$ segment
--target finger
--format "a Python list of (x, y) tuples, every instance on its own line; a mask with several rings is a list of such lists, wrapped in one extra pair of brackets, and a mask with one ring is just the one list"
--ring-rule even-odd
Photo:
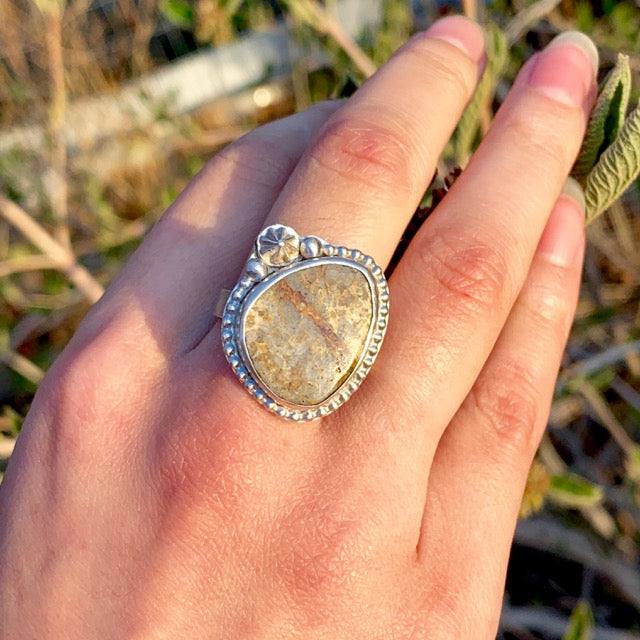
[(269, 215), (268, 222), (288, 224), (302, 234), (317, 235), (333, 242), (369, 253), (381, 264), (387, 263), (409, 219), (419, 202), (434, 172), (437, 161), (475, 87), (483, 54), (484, 40), (478, 26), (461, 16), (438, 21), (426, 32), (415, 37), (404, 46), (339, 110), (332, 116), (302, 158)]
[[(473, 388), (443, 436), (437, 450), (430, 477), (419, 552), (428, 567), (429, 558), (449, 558), (446, 572), (438, 577), (453, 593), (460, 586), (459, 595), (466, 603), (480, 603), (498, 613), (502, 596), (510, 544), (529, 467), (547, 421), (557, 372), (575, 308), (580, 280), (584, 240), (584, 204), (563, 194), (556, 205), (537, 249), (528, 278), (492, 353)], [(460, 611), (468, 611), (469, 623), (478, 612), (463, 606)], [(462, 576), (474, 575), (462, 585)]]
[(220, 288), (231, 287), (270, 208), (315, 132), (338, 107), (340, 102), (326, 102), (300, 113), (259, 128), (230, 145), (214, 157), (173, 204), (154, 228), (84, 324), (76, 342), (85, 334), (90, 335), (115, 320), (125, 335), (136, 334), (135, 346), (139, 347), (147, 363), (163, 361), (169, 355), (182, 353), (196, 343), (214, 322), (214, 307)]
[(578, 35), (570, 42), (560, 38), (526, 67), (496, 118), (492, 128), (461, 177), (412, 242), (391, 280), (393, 316), (385, 343), (366, 389), (372, 403), (388, 402), (388, 397), (394, 397), (394, 411), (406, 417), (402, 426), (413, 455), (421, 456), (420, 467), (427, 469), (440, 435), (469, 391), (494, 344), (528, 272), (531, 259), (547, 219), (578, 150), (595, 88), (594, 47), (585, 36)]

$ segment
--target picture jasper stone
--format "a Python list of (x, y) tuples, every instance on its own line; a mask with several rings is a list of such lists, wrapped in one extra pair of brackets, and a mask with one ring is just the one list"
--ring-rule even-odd
[(374, 312), (371, 287), (365, 275), (357, 268), (341, 264), (323, 263), (296, 270), (277, 280), (257, 297), (247, 301), (242, 320), (247, 355), (262, 384), (274, 395), (287, 402), (302, 406), (312, 406), (323, 402), (339, 389), (360, 361), (372, 325)]

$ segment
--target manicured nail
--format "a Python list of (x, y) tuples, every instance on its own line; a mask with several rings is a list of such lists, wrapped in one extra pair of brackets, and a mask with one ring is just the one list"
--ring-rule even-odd
[(445, 41), (460, 50), (474, 62), (478, 64), (484, 59), (485, 47), (484, 34), (477, 24), (471, 20), (462, 16), (449, 16), (436, 21), (425, 33), (426, 36), (440, 39)]
[(574, 200), (581, 209), (583, 216), (586, 208), (586, 204), (584, 192), (578, 181), (571, 177), (568, 177), (561, 191), (561, 196), (566, 196)]
[(554, 47), (565, 44), (570, 44), (577, 47), (582, 50), (587, 57), (590, 63), (594, 78), (597, 74), (599, 66), (599, 53), (593, 41), (588, 36), (581, 32), (577, 31), (566, 31), (556, 36), (547, 47), (547, 50)]
[(585, 201), (583, 192), (579, 184), (573, 178), (568, 178), (558, 199), (545, 228), (538, 247), (538, 252), (554, 265), (566, 268), (571, 266), (582, 251), (584, 232)]
[(585, 35), (576, 31), (569, 31), (559, 35), (538, 55), (527, 79), (527, 84), (536, 89), (541, 93), (557, 101), (572, 106), (583, 106), (590, 96), (594, 85), (598, 67), (598, 52), (592, 41)]

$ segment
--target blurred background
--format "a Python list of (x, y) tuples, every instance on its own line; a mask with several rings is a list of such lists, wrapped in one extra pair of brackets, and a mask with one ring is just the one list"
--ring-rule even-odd
[[(637, 104), (640, 72), (640, 1), (538, 0), (442, 2), (420, 0), (104, 0), (2, 0), (0, 6), (0, 472), (5, 469), (17, 435), (42, 375), (65, 345), (90, 305), (95, 302), (153, 223), (212, 154), (253, 127), (326, 98), (348, 94), (413, 33), (448, 12), (464, 13), (486, 25), (489, 65), (480, 92), (441, 159), (438, 176), (425, 196), (423, 217), (467, 161), (506, 94), (522, 61), (566, 28), (588, 32), (600, 49), (602, 79), (622, 52), (628, 54), (633, 82), (631, 104)], [(640, 640), (640, 183), (636, 183), (590, 226), (581, 300), (558, 384), (548, 432), (530, 474), (512, 555), (500, 639)]]

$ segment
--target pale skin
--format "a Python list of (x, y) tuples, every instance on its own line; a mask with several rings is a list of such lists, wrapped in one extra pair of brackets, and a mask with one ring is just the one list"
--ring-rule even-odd
[(220, 153), (179, 197), (84, 322), (41, 384), (0, 491), (0, 638), (49, 640), (130, 639), (486, 639), (495, 638), (511, 541), (528, 469), (546, 424), (553, 387), (576, 303), (583, 252), (583, 214), (579, 200), (560, 193), (578, 149), (595, 92), (593, 63), (583, 49), (570, 42), (550, 47), (525, 65), (485, 140), (458, 181), (412, 242), (390, 280), (391, 318), (386, 339), (372, 372), (352, 399), (329, 418), (302, 425), (281, 420), (255, 403), (233, 376), (220, 347), (220, 325), (212, 313), (219, 290), (233, 285), (260, 229), (274, 221), (371, 254), (379, 264), (386, 265), (476, 84), (483, 62), (482, 34), (472, 22), (451, 17), (411, 40), (349, 101), (323, 104), (255, 131)]

